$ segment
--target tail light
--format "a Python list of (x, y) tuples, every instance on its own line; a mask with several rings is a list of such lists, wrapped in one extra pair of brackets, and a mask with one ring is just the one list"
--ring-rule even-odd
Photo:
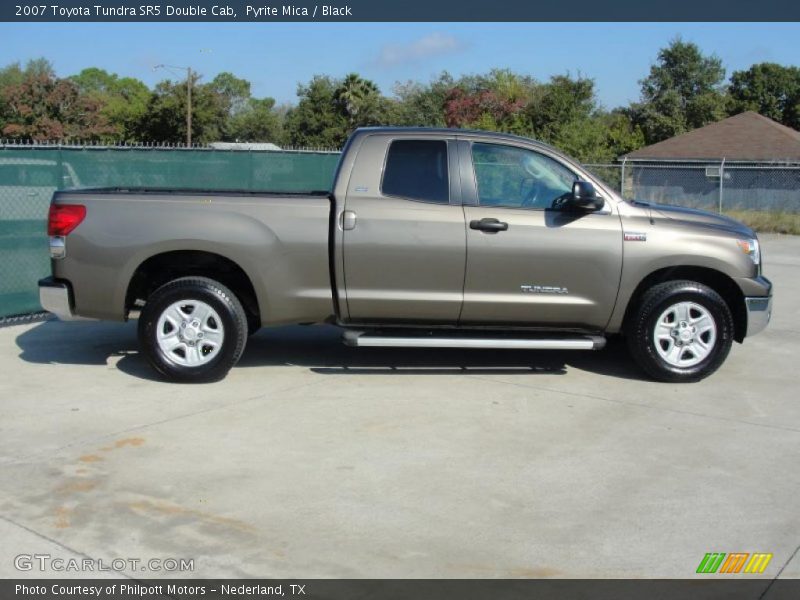
[(84, 219), (86, 215), (86, 207), (82, 205), (68, 204), (54, 204), (50, 206), (48, 220), (48, 236), (66, 236), (76, 228)]

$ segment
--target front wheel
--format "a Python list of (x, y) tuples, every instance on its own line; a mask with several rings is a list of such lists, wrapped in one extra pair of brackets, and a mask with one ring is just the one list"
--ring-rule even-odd
[(222, 379), (239, 359), (244, 349), (248, 330), (247, 318), (240, 302), (230, 290), (214, 280), (202, 277), (185, 277), (168, 282), (151, 294), (141, 312), (138, 327), (139, 342), (143, 353), (155, 370), (168, 379), (180, 382), (207, 382)]
[(692, 382), (705, 378), (719, 368), (730, 351), (733, 335), (733, 321), (730, 309), (724, 300), (716, 291), (700, 283), (691, 281), (671, 281), (656, 285), (646, 292), (632, 314), (626, 333), (629, 350), (635, 361), (654, 379), (667, 382)]

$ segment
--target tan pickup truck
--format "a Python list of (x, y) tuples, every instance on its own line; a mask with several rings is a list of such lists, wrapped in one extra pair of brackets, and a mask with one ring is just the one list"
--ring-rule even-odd
[(123, 320), (138, 312), (141, 350), (156, 370), (168, 379), (189, 382), (221, 379), (242, 355), (249, 334), (263, 326), (328, 322), (344, 327), (344, 342), (356, 346), (434, 347), (591, 350), (601, 348), (610, 334), (625, 335), (633, 358), (651, 377), (665, 381), (697, 381), (718, 369), (733, 344), (765, 328), (771, 315), (772, 284), (762, 276), (759, 243), (753, 231), (732, 219), (701, 211), (626, 201), (582, 166), (546, 144), (509, 135), (457, 130), (369, 128), (356, 130), (343, 151), (331, 191), (305, 194), (138, 189), (96, 189), (55, 193), (50, 210), (49, 229), (53, 276), (40, 282), (41, 304), (60, 317)]

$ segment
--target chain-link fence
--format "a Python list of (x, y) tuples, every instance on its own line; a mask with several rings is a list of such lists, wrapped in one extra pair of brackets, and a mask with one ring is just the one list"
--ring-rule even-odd
[(11, 316), (39, 311), (37, 280), (50, 272), (45, 224), (49, 202), (55, 190), (77, 187), (146, 187), (236, 190), (303, 191), (329, 189), (339, 155), (337, 151), (309, 150), (286, 151), (220, 150), (209, 148), (119, 147), (32, 145), (0, 145), (0, 320)]
[(628, 161), (617, 164), (591, 164), (586, 167), (621, 193), (624, 198), (703, 209), (717, 212), (750, 211), (800, 213), (800, 165), (781, 163), (707, 162)]

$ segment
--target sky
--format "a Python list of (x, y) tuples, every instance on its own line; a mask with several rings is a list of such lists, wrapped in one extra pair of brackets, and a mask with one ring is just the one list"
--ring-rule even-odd
[(161, 79), (184, 77), (180, 71), (153, 71), (158, 63), (192, 67), (208, 82), (219, 72), (228, 71), (249, 80), (255, 97), (272, 96), (279, 103), (295, 101), (297, 86), (319, 73), (339, 77), (354, 71), (376, 82), (383, 92), (390, 95), (397, 81), (427, 81), (445, 70), (456, 76), (504, 68), (545, 81), (552, 75), (569, 73), (594, 78), (599, 101), (608, 109), (639, 99), (639, 80), (646, 76), (660, 49), (677, 36), (698, 44), (704, 53), (719, 55), (729, 74), (761, 61), (800, 65), (800, 23), (315, 23), (1, 23), (0, 28), (0, 66), (44, 56), (51, 61), (59, 76), (68, 76), (92, 66), (139, 79), (151, 86)]

